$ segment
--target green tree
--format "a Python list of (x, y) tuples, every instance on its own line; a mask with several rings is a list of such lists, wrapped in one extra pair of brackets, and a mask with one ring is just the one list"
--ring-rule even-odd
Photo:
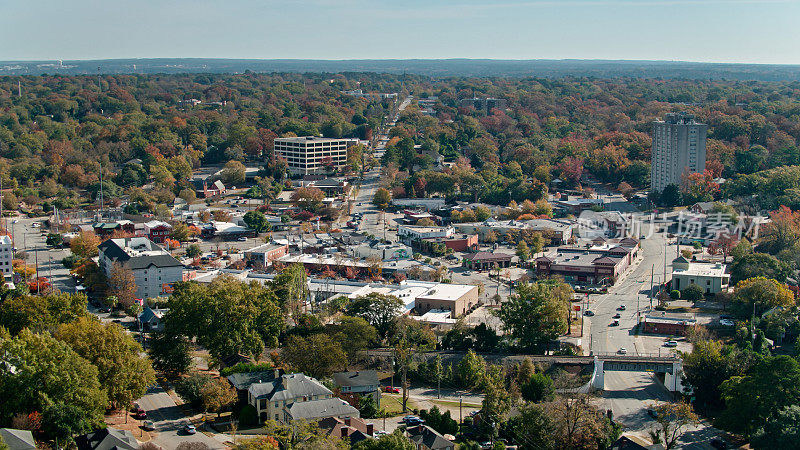
[(285, 321), (272, 288), (253, 282), (248, 285), (225, 275), (216, 279), (206, 286), (190, 282), (177, 282), (170, 303), (170, 309), (163, 319), (165, 328), (174, 334), (196, 339), (199, 344), (208, 349), (212, 356), (219, 359), (232, 354), (241, 353), (257, 356), (262, 353), (265, 345), (277, 345), (277, 337), (285, 327)]
[(372, 203), (380, 209), (385, 210), (389, 205), (392, 199), (391, 194), (387, 189), (383, 188), (378, 188), (373, 197)]
[(547, 405), (533, 404), (525, 404), (520, 410), (520, 414), (512, 418), (504, 425), (503, 430), (517, 441), (523, 443), (520, 448), (529, 449), (554, 450), (557, 448), (553, 439), (553, 435), (555, 430), (555, 425), (547, 409)]
[(355, 363), (363, 351), (375, 344), (378, 340), (378, 334), (376, 329), (361, 317), (342, 316), (334, 323), (325, 325), (325, 332), (330, 335), (332, 339), (340, 344), (347, 354), (349, 363)]
[(346, 314), (350, 316), (361, 317), (375, 327), (381, 337), (386, 338), (393, 329), (396, 319), (404, 303), (398, 297), (376, 293), (371, 293), (366, 296), (360, 297), (351, 301), (346, 310)]
[(44, 432), (58, 443), (65, 446), (72, 441), (73, 436), (87, 432), (92, 428), (91, 423), (87, 421), (83, 411), (77, 406), (58, 402), (47, 406), (42, 415), (42, 428)]
[(692, 283), (681, 291), (680, 297), (687, 300), (696, 301), (700, 300), (704, 298), (704, 293), (703, 288), (696, 284)]
[(744, 353), (734, 346), (727, 346), (718, 341), (701, 341), (694, 342), (693, 352), (682, 354), (685, 379), (685, 383), (692, 388), (695, 399), (694, 404), (697, 409), (707, 415), (716, 413), (724, 405), (721, 399), (720, 386), (727, 379), (744, 374), (752, 363), (752, 355)]
[(305, 338), (298, 336), (291, 336), (281, 352), (282, 358), (297, 371), (307, 374), (319, 379), (329, 376), (334, 372), (344, 370), (347, 363), (347, 357), (340, 344), (324, 334), (315, 334)]
[(768, 421), (764, 424), (763, 428), (758, 430), (751, 440), (752, 447), (765, 449), (776, 448), (787, 449), (796, 448), (800, 438), (800, 405), (792, 405), (777, 411), (774, 418)]
[(745, 376), (735, 376), (722, 383), (720, 389), (726, 406), (719, 418), (719, 424), (726, 429), (749, 437), (767, 422), (775, 420), (779, 411), (789, 406), (800, 404), (800, 362), (788, 356), (783, 355), (767, 358), (755, 364)]
[(482, 380), (486, 369), (486, 362), (482, 357), (470, 349), (457, 365), (456, 373), (459, 380), (462, 385), (467, 388), (476, 388)]
[(528, 351), (541, 351), (549, 341), (556, 338), (567, 330), (567, 317), (569, 304), (572, 294), (571, 288), (563, 283), (555, 283), (548, 281), (541, 281), (531, 284), (523, 283), (518, 286), (516, 294), (511, 296), (496, 313), (503, 325), (504, 329), (516, 345)]
[(379, 410), (378, 412), (377, 404), (375, 400), (373, 395), (369, 394), (360, 396), (358, 408), (360, 413), (361, 418), (373, 418), (377, 417)]
[(0, 303), (0, 327), (5, 327), (12, 335), (16, 335), (23, 329), (28, 328), (35, 332), (46, 331), (54, 328), (59, 324), (72, 322), (88, 315), (86, 308), (87, 302), (86, 296), (82, 294), (71, 294), (60, 293), (41, 296), (30, 295), (12, 296), (6, 296)]
[(186, 249), (186, 256), (190, 258), (196, 258), (202, 255), (202, 252), (201, 247), (197, 244), (190, 244)]
[(667, 207), (673, 207), (681, 205), (683, 200), (681, 194), (679, 186), (675, 184), (668, 184), (663, 190), (660, 196), (660, 203)]
[(180, 379), (175, 385), (175, 390), (185, 402), (189, 403), (194, 408), (200, 408), (203, 404), (203, 389), (212, 382), (212, 377), (206, 373), (200, 372), (194, 372), (187, 377)]
[(772, 255), (761, 253), (746, 253), (739, 256), (736, 254), (736, 248), (733, 253), (734, 259), (731, 265), (731, 281), (735, 283), (747, 279), (757, 277), (762, 277), (774, 279), (780, 282), (785, 282), (786, 278), (791, 274), (791, 270), (787, 263), (780, 261)]
[(179, 222), (173, 228), (170, 234), (172, 238), (180, 242), (186, 242), (191, 238), (191, 233), (189, 227), (185, 223)]
[(175, 335), (167, 331), (159, 331), (151, 335), (149, 350), (152, 363), (154, 369), (171, 376), (175, 376), (186, 373), (189, 369), (192, 363), (192, 358), (190, 352), (190, 345), (187, 338), (181, 335)]
[(241, 184), (245, 181), (246, 169), (244, 165), (239, 161), (231, 160), (226, 163), (222, 171), (221, 177), (223, 182), (228, 185), (234, 185)]
[(244, 215), (243, 220), (248, 227), (258, 233), (269, 231), (271, 227), (266, 217), (262, 212), (258, 211), (249, 211)]
[(104, 325), (94, 318), (84, 317), (75, 322), (61, 325), (56, 333), (56, 337), (70, 345), (76, 353), (90, 362), (98, 369), (98, 379), (108, 398), (115, 407), (126, 407), (134, 400), (139, 398), (145, 394), (147, 387), (155, 383), (155, 375), (149, 360), (138, 356), (143, 349), (120, 325), (112, 323)]
[(403, 432), (399, 430), (395, 430), (393, 433), (384, 435), (377, 439), (365, 439), (353, 445), (351, 450), (415, 450), (416, 446), (410, 439), (405, 436)]
[(522, 397), (527, 400), (536, 403), (553, 400), (552, 399), (555, 393), (552, 377), (540, 372), (531, 375), (525, 382), (520, 384)]
[(795, 304), (794, 294), (783, 284), (773, 279), (768, 279), (764, 277), (757, 277), (744, 280), (737, 283), (733, 300), (733, 309), (740, 318), (747, 318), (754, 313), (759, 316), (768, 310), (775, 307), (780, 307), (789, 308)]
[(516, 254), (522, 261), (526, 261), (530, 258), (531, 254), (530, 250), (527, 244), (524, 240), (520, 240), (517, 246)]
[(295, 317), (299, 317), (300, 312), (308, 297), (307, 272), (302, 264), (298, 263), (285, 268), (272, 282), (272, 286), (285, 308)]
[(108, 399), (98, 379), (98, 369), (76, 353), (69, 345), (54, 338), (47, 334), (36, 334), (26, 329), (13, 338), (0, 338), (0, 353), (5, 361), (13, 361), (14, 371), (0, 370), (0, 396), (3, 400), (0, 404), (0, 420), (7, 424), (15, 414), (26, 414), (36, 411), (44, 411), (48, 405), (59, 403), (77, 408), (86, 422), (92, 425), (100, 425), (103, 420), (103, 414), (108, 404)]

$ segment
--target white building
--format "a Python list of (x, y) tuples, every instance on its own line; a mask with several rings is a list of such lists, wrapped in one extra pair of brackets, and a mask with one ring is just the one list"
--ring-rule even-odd
[(726, 271), (726, 266), (718, 263), (705, 263), (688, 260), (682, 256), (673, 260), (672, 284), (671, 288), (674, 290), (682, 290), (693, 284), (700, 286), (706, 294), (716, 294), (728, 287), (730, 276)]
[(683, 113), (669, 113), (663, 121), (654, 121), (653, 126), (651, 184), (651, 191), (660, 192), (669, 184), (680, 185), (684, 174), (701, 173), (705, 170), (707, 124), (696, 123), (694, 115)]
[(144, 299), (151, 298), (171, 293), (172, 289), (172, 283), (183, 280), (183, 274), (184, 266), (168, 252), (149, 239), (144, 237), (109, 239), (99, 245), (99, 266), (108, 278), (110, 278), (115, 262), (132, 270), (137, 288), (136, 297)]
[(8, 235), (2, 235), (0, 238), (0, 270), (4, 277), (10, 277), (13, 273), (12, 261), (13, 259), (13, 243), (11, 239)]
[(309, 136), (305, 137), (276, 138), (274, 142), (274, 154), (286, 160), (289, 172), (294, 175), (302, 175), (324, 173), (328, 172), (328, 168), (338, 170), (347, 164), (347, 148), (360, 142), (356, 139), (336, 139)]
[(405, 240), (410, 241), (416, 239), (437, 238), (444, 237), (452, 237), (455, 233), (455, 229), (451, 226), (446, 227), (426, 226), (398, 225), (397, 236)]

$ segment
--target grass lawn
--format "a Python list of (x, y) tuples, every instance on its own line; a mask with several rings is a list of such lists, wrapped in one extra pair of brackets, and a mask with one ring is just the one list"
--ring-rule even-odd
[[(430, 402), (436, 405), (442, 406), (455, 407), (460, 406), (458, 401), (445, 400), (437, 399), (431, 399)], [(481, 408), (482, 404), (478, 403), (464, 402), (461, 404), (463, 407), (476, 408)]]
[[(402, 409), (402, 396), (389, 394), (384, 393), (381, 398), (381, 408), (387, 415), (389, 417), (397, 416), (403, 414)], [(415, 400), (410, 397), (407, 402), (407, 408), (409, 411), (415, 408), (419, 408)]]

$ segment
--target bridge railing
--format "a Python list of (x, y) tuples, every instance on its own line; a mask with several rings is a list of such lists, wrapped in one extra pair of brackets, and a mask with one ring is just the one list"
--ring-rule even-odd
[(592, 356), (596, 356), (601, 359), (606, 358), (611, 358), (635, 360), (648, 360), (671, 361), (681, 360), (680, 356), (676, 352), (662, 353), (625, 353), (625, 354), (617, 352), (594, 352), (589, 355)]

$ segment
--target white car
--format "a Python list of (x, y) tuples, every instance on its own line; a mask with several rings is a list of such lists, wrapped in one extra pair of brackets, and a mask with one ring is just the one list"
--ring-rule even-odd
[(184, 432), (190, 435), (192, 435), (196, 434), (196, 429), (194, 425), (190, 424), (187, 425), (183, 427), (183, 429)]
[(721, 326), (731, 327), (735, 325), (734, 321), (733, 321), (729, 319), (720, 319), (719, 322)]
[(618, 351), (619, 354), (627, 354), (627, 349), (625, 347), (621, 347)]
[(677, 341), (673, 340), (669, 340), (663, 345), (666, 347), (677, 347), (678, 344)]

